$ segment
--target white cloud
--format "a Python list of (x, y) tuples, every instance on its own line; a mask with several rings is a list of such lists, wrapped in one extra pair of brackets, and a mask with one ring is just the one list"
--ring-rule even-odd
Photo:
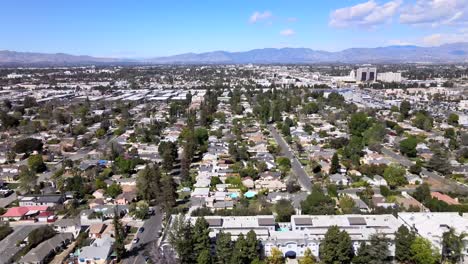
[(374, 0), (370, 0), (367, 2), (362, 3), (354, 6), (338, 9), (331, 13), (329, 25), (335, 27), (367, 26), (374, 26), (385, 23), (390, 21), (397, 12), (402, 3), (402, 0), (395, 0), (387, 2), (381, 5), (377, 4)]
[(260, 12), (256, 11), (250, 16), (249, 21), (251, 23), (256, 23), (262, 20), (265, 20), (272, 17), (272, 13), (269, 11)]
[(444, 25), (455, 25), (468, 23), (468, 1), (464, 0), (417, 0), (416, 3), (408, 5), (402, 12), (400, 16), (400, 23), (417, 25), (424, 24), (435, 26)]
[(465, 42), (468, 38), (468, 32), (464, 29), (463, 29), (456, 33), (447, 33), (449, 34), (438, 33), (427, 36), (422, 39), (422, 44), (426, 45), (427, 46), (438, 46), (444, 44), (454, 43), (461, 42)]
[(287, 29), (280, 31), (280, 35), (285, 36), (291, 36), (295, 34), (295, 31), (291, 29)]
[(413, 42), (396, 39), (391, 40), (387, 41), (387, 45), (397, 46), (401, 46), (416, 45)]

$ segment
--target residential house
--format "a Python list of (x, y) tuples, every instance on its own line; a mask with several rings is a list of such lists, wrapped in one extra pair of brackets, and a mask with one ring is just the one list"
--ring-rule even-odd
[(81, 230), (81, 222), (79, 217), (75, 217), (77, 218), (64, 218), (60, 219), (53, 224), (53, 227), (56, 232), (61, 233), (70, 233), (74, 235), (72, 236), (76, 239), (79, 234)]
[(97, 238), (101, 238), (101, 236), (106, 227), (106, 225), (102, 223), (96, 223), (98, 224), (93, 224), (89, 227), (89, 231), (88, 233), (90, 238), (96, 239)]
[(345, 175), (341, 174), (333, 174), (329, 176), (329, 181), (337, 185), (341, 185), (345, 186), (349, 185), (350, 181)]
[(104, 238), (99, 238), (93, 241), (93, 242), (90, 246), (86, 246), (82, 248), (78, 256), (78, 264), (105, 264), (109, 263), (111, 253), (113, 248), (114, 238), (107, 236), (102, 237)]
[(69, 244), (70, 244), (73, 239), (73, 234), (69, 233), (60, 233), (49, 239), (39, 244), (39, 245), (32, 249), (24, 256), (19, 260), (19, 263), (24, 264), (38, 264), (49, 263), (53, 258), (56, 255), (64, 248)]
[(460, 204), (458, 200), (458, 199), (455, 198), (455, 199), (447, 195), (443, 194), (439, 192), (431, 192), (431, 197), (437, 199), (446, 203), (449, 205), (458, 205)]
[(420, 184), (424, 181), (419, 176), (414, 174), (409, 173), (405, 175), (406, 178), (409, 184), (414, 185)]

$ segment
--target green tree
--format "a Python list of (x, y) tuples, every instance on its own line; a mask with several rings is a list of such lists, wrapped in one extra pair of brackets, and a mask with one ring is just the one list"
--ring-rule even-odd
[(197, 258), (197, 264), (210, 264), (212, 263), (212, 259), (210, 254), (209, 249), (205, 249), (201, 251)]
[(400, 107), (400, 112), (403, 117), (403, 118), (407, 118), (409, 115), (410, 109), (411, 111), (411, 106), (410, 102), (409, 102), (405, 100), (401, 102)]
[(457, 114), (453, 113), (449, 114), (449, 115), (447, 119), (448, 124), (455, 126), (458, 125), (459, 121), (459, 116)]
[(27, 192), (31, 191), (36, 186), (38, 178), (35, 172), (31, 170), (27, 167), (22, 165), (19, 169), (19, 176), (18, 180), (19, 182), (19, 186), (22, 191)]
[(304, 214), (320, 215), (322, 214), (331, 215), (335, 214), (335, 204), (334, 200), (330, 197), (324, 194), (320, 186), (316, 184), (313, 186), (311, 194), (309, 194), (305, 200), (301, 202), (301, 207)]
[(233, 252), (230, 263), (234, 264), (238, 264), (249, 263), (249, 261), (246, 254), (247, 248), (247, 243), (245, 239), (243, 233), (239, 234), (237, 239), (234, 245)]
[(372, 126), (363, 133), (363, 140), (367, 146), (372, 146), (376, 144), (380, 144), (383, 140), (387, 132), (385, 126), (381, 123), (374, 123)]
[(120, 220), (120, 213), (117, 208), (114, 213), (113, 221), (114, 231), (114, 240), (115, 238), (114, 246), (114, 250), (116, 254), (117, 260), (117, 261), (121, 260), (126, 252), (124, 243), (125, 237), (124, 229)]
[(417, 156), (417, 152), (416, 147), (418, 143), (417, 139), (413, 136), (409, 136), (409, 137), (401, 141), (400, 142), (399, 147), (401, 154), (405, 155), (409, 157), (415, 157)]
[(284, 264), (285, 262), (283, 254), (278, 248), (274, 247), (273, 247), (271, 251), (271, 255), (272, 256), (268, 257), (267, 262), (269, 264)]
[(338, 173), (340, 168), (338, 153), (337, 155), (336, 151), (333, 155), (331, 162), (331, 164), (329, 172), (330, 176), (332, 174)]
[(450, 261), (452, 263), (460, 263), (463, 258), (464, 242), (463, 242), (467, 235), (466, 233), (462, 233), (459, 235), (456, 234), (455, 229), (451, 228), (451, 229), (443, 234), (442, 241), (442, 259)]
[(166, 174), (161, 177), (161, 193), (160, 204), (163, 210), (167, 213), (175, 206), (176, 202), (177, 195), (176, 190), (176, 185), (171, 175), (167, 174)]
[(412, 260), (411, 246), (415, 240), (416, 236), (414, 232), (409, 230), (405, 225), (401, 225), (395, 234), (395, 259), (402, 263), (408, 263)]
[(354, 206), (355, 208), (355, 203), (353, 199), (349, 196), (348, 195), (344, 195), (339, 199), (339, 203), (341, 210), (343, 214), (351, 214), (353, 211)]
[(278, 200), (274, 207), (277, 215), (276, 217), (276, 221), (281, 222), (290, 222), (291, 216), (295, 214), (295, 210), (293, 206), (289, 200), (285, 199)]
[(303, 257), (298, 260), (299, 264), (313, 264), (317, 263), (316, 260), (315, 256), (314, 256), (309, 248), (306, 248), (305, 252)]
[(230, 263), (232, 256), (232, 245), (231, 234), (229, 233), (225, 233), (221, 231), (217, 236), (216, 245), (216, 263), (219, 264), (226, 264)]
[(416, 188), (414, 193), (412, 194), (415, 199), (422, 203), (424, 203), (428, 200), (431, 199), (430, 187), (428, 183), (423, 183)]
[(320, 258), (324, 264), (334, 264), (343, 263), (341, 264), (351, 263), (352, 259), (354, 255), (352, 242), (350, 236), (346, 231), (342, 231), (336, 226), (329, 227), (321, 244), (320, 245)]
[(354, 114), (353, 114), (350, 119), (348, 123), (349, 130), (352, 135), (362, 137), (362, 134), (370, 127), (372, 122), (369, 119), (367, 114), (363, 112), (358, 112)]
[(245, 253), (247, 257), (247, 259), (251, 262), (255, 261), (254, 260), (259, 258), (261, 245), (257, 238), (256, 233), (252, 230), (247, 233), (246, 238), (247, 248)]
[(395, 165), (391, 164), (391, 165), (387, 167), (384, 171), (383, 176), (391, 188), (396, 188), (396, 187), (404, 185), (408, 183), (406, 177), (405, 179), (406, 170), (402, 167), (398, 165)]
[(37, 173), (39, 173), (44, 172), (47, 168), (43, 160), (42, 155), (38, 154), (36, 155), (31, 155), (28, 159), (28, 165), (31, 170)]
[(143, 169), (139, 171), (136, 180), (137, 190), (140, 197), (145, 200), (150, 201), (157, 198), (161, 193), (161, 184), (160, 186), (161, 178), (161, 173), (158, 164), (149, 164)]
[(194, 237), (193, 246), (194, 253), (196, 256), (200, 256), (203, 251), (210, 248), (210, 240), (209, 233), (210, 231), (208, 222), (202, 217), (198, 217), (193, 228), (193, 239)]
[(113, 183), (107, 188), (105, 193), (109, 196), (115, 199), (118, 195), (122, 193), (122, 189), (120, 185), (116, 183)]
[(149, 205), (146, 201), (142, 200), (135, 203), (130, 204), (129, 209), (129, 213), (134, 217), (140, 219), (145, 219), (148, 214), (149, 209)]
[(451, 167), (448, 160), (448, 155), (446, 151), (445, 151), (440, 147), (436, 147), (433, 151), (433, 155), (430, 159), (427, 164), (427, 168), (431, 170), (436, 171), (442, 174), (446, 175), (451, 173)]
[(433, 125), (433, 119), (428, 113), (418, 112), (414, 118), (412, 122), (414, 126), (420, 129), (422, 129), (426, 131), (430, 131), (432, 129)]
[(17, 153), (29, 153), (35, 151), (41, 152), (43, 147), (43, 145), (42, 141), (34, 138), (25, 138), (25, 139), (18, 140), (13, 148), (13, 150)]
[(365, 264), (372, 263), (373, 259), (370, 252), (371, 250), (371, 246), (366, 243), (365, 241), (361, 242), (356, 254), (353, 258), (352, 264)]
[(180, 215), (173, 218), (172, 227), (168, 237), (169, 242), (177, 254), (177, 255), (181, 264), (191, 264), (195, 262), (195, 254), (193, 248), (193, 242), (194, 240), (191, 223), (186, 219), (184, 215)]
[(417, 236), (419, 237), (416, 237), (411, 245), (410, 250), (412, 256), (411, 259), (415, 264), (437, 264), (440, 259), (440, 257), (437, 251), (432, 245), (430, 241), (424, 238)]

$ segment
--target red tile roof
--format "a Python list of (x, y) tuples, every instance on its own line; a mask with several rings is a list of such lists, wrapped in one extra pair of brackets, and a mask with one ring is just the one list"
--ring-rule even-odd
[(42, 212), (42, 211), (46, 211), (48, 208), (48, 206), (20, 206), (22, 207), (17, 207), (9, 208), (7, 212), (0, 217), (21, 217), (28, 213), (29, 211), (33, 211), (36, 210)]
[(439, 192), (431, 192), (431, 197), (434, 198), (435, 198), (446, 203), (450, 205), (457, 205), (459, 204), (458, 200), (454, 199), (451, 197), (447, 195), (443, 194)]

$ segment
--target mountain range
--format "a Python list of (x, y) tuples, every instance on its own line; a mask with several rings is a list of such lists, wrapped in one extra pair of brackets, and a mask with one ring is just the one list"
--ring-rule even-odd
[(272, 48), (258, 49), (242, 52), (217, 51), (202, 53), (189, 53), (171, 56), (140, 59), (114, 58), (100, 58), (88, 56), (78, 56), (61, 53), (54, 54), (7, 51), (0, 51), (0, 66), (44, 65), (58, 66), (100, 64), (245, 64), (249, 63), (260, 64), (285, 64), (326, 63), (468, 63), (468, 42), (448, 44), (434, 47), (404, 46), (392, 46), (372, 48), (352, 48), (336, 52), (332, 52), (302, 48), (282, 48), (278, 49)]

